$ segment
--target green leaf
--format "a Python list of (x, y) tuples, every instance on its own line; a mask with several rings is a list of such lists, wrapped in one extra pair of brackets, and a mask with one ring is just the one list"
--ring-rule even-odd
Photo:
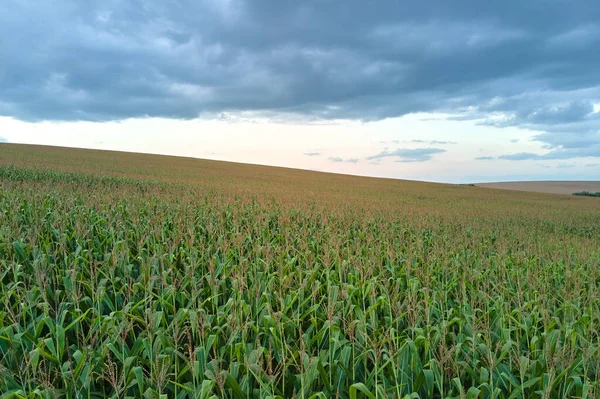
[(477, 399), (481, 393), (481, 390), (475, 387), (471, 387), (467, 392), (466, 397), (466, 399)]
[(138, 386), (139, 392), (144, 392), (144, 376), (142, 367), (136, 366), (131, 369), (131, 371), (135, 376), (136, 381)]
[(232, 390), (234, 395), (234, 397), (242, 399), (246, 397), (237, 381), (235, 380), (231, 374), (227, 374), (227, 376), (225, 380), (225, 386)]
[(369, 389), (362, 383), (356, 383), (352, 385), (351, 386), (349, 390), (350, 398), (351, 399), (355, 399), (357, 398), (357, 394), (359, 391), (364, 394), (369, 398), (371, 399), (375, 399), (375, 395), (369, 391)]

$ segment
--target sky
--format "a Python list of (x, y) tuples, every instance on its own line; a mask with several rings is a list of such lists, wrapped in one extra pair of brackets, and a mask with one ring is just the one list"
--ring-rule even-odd
[(600, 180), (600, 1), (531, 0), (527, 1), (436, 0), (419, 2), (337, 0), (256, 0), (92, 1), (6, 0), (0, 12), (0, 142), (43, 144), (167, 154), (373, 176), (457, 183), (521, 180)]

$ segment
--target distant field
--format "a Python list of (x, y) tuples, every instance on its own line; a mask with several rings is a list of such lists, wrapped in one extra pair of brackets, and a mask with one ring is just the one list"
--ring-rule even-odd
[(600, 213), (597, 199), (331, 174), (195, 159), (22, 145), (0, 144), (0, 398), (255, 398), (342, 399), (481, 398), (600, 398)]
[(588, 191), (589, 192), (600, 192), (600, 181), (532, 181), (530, 182), (512, 182), (486, 183), (476, 184), (476, 186), (481, 187), (500, 189), (534, 192), (560, 194), (572, 194), (576, 192)]

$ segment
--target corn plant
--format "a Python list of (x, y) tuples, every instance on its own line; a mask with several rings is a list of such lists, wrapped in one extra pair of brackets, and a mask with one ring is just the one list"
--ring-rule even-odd
[[(502, 192), (469, 187), (422, 184), (263, 168), (186, 161), (172, 166), (172, 158), (153, 158), (145, 163), (135, 156), (8, 146), (1, 158), (13, 162), (0, 166), (0, 392), (2, 398), (89, 398), (93, 397), (198, 398), (500, 398), (596, 398), (600, 396), (600, 214), (595, 199)], [(90, 154), (89, 166), (106, 162), (108, 170), (85, 169), (86, 154)], [(18, 161), (31, 152), (27, 165)]]

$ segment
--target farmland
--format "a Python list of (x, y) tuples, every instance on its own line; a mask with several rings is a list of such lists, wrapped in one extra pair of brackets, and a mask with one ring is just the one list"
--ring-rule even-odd
[(499, 189), (504, 189), (522, 191), (527, 191), (543, 193), (564, 194), (568, 195), (578, 192), (595, 192), (600, 191), (600, 181), (530, 181), (526, 182), (508, 182), (486, 183), (479, 183), (475, 186)]
[(339, 175), (261, 166), (137, 154), (0, 144), (0, 391), (5, 397), (288, 398), (600, 398), (600, 209), (598, 199)]

